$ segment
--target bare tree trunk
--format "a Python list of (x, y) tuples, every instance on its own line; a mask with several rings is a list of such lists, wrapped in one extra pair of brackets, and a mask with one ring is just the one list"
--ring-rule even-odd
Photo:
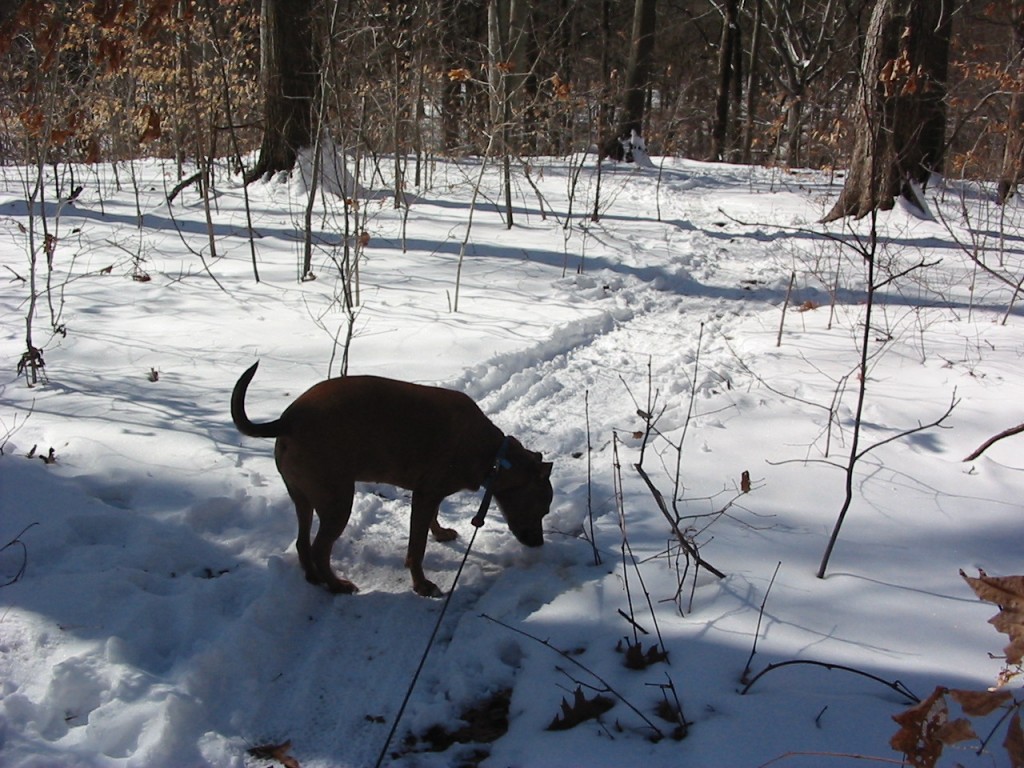
[(526, 0), (510, 0), (508, 9), (509, 15), (506, 33), (506, 46), (509, 72), (506, 76), (506, 119), (509, 123), (506, 138), (510, 146), (506, 147), (509, 152), (521, 154), (525, 151), (526, 139), (529, 132), (529, 123), (527, 116), (529, 109), (529, 95), (527, 87), (530, 69), (527, 24), (529, 4)]
[(440, 22), (442, 30), (441, 40), (442, 48), (441, 54), (445, 73), (441, 87), (441, 109), (442, 141), (444, 149), (450, 151), (456, 149), (460, 143), (460, 127), (463, 114), (462, 103), (463, 82), (469, 77), (469, 70), (465, 68), (459, 45), (463, 35), (457, 10), (459, 5), (458, 0), (444, 0), (440, 4)]
[(1015, 89), (1012, 95), (1007, 123), (1006, 141), (998, 187), (998, 203), (1003, 203), (1013, 195), (1024, 173), (1024, 0), (1012, 0), (1011, 13), (1011, 22), (1013, 29), (1013, 58), (1009, 67), (1010, 72), (1015, 72), (1014, 83)]
[(620, 126), (624, 135), (628, 135), (631, 130), (635, 130), (641, 136), (642, 131), (646, 93), (649, 84), (655, 41), (656, 13), (656, 0), (636, 0), (629, 62), (627, 67), (623, 110)]
[(601, 91), (597, 122), (597, 136), (611, 138), (614, 116), (614, 102), (611, 81), (611, 68), (609, 51), (612, 34), (610, 17), (611, 13), (611, 0), (602, 0), (601, 5), (601, 19), (600, 24), (601, 42), (599, 59), (600, 63)]
[(799, 84), (796, 89), (790, 92), (787, 114), (787, 125), (786, 129), (788, 135), (786, 155), (786, 163), (791, 168), (801, 166), (801, 156), (804, 96), (804, 90)]
[(602, 141), (602, 156), (621, 158), (623, 151), (618, 139), (630, 136), (631, 131), (636, 131), (637, 135), (642, 135), (647, 90), (649, 85), (656, 35), (656, 0), (635, 0), (630, 53), (626, 71), (621, 114), (617, 122), (616, 135), (607, 137)]
[[(493, 130), (499, 130), (504, 124), (504, 119), (507, 102), (506, 84), (504, 69), (506, 65), (506, 51), (505, 46), (508, 15), (507, 0), (488, 0), (487, 7), (488, 73), (488, 81), (490, 92), (490, 122)], [(504, 151), (503, 144), (499, 146), (499, 151)]]
[(729, 162), (738, 162), (741, 156), (742, 128), (741, 112), (743, 104), (743, 89), (744, 85), (743, 70), (743, 51), (742, 30), (737, 10), (737, 17), (732, 44), (732, 65), (730, 89), (731, 99), (731, 116), (728, 122), (729, 127), (727, 141)]
[(711, 154), (713, 160), (724, 160), (728, 127), (728, 117), (734, 58), (733, 50), (738, 41), (738, 10), (739, 0), (726, 0), (719, 50), (718, 86), (717, 91), (715, 117), (712, 129), (712, 147)]
[(261, 23), (261, 74), (264, 99), (264, 124), (259, 160), (246, 177), (247, 183), (268, 174), (292, 170), (299, 150), (312, 145), (312, 106), (318, 80), (316, 45), (312, 22), (313, 0), (262, 0)]
[(746, 110), (743, 137), (742, 162), (747, 164), (751, 163), (751, 155), (756, 104), (757, 64), (759, 59), (762, 19), (762, 0), (755, 0), (754, 12), (747, 77)]
[(949, 5), (931, 0), (878, 0), (869, 23), (861, 73), (861, 99), (855, 119), (856, 134), (851, 167), (840, 197), (823, 221), (831, 221), (847, 216), (863, 217), (875, 209), (892, 209), (897, 195), (908, 194), (910, 182), (925, 183), (933, 171), (941, 170), (944, 161), (946, 112), (945, 103), (951, 21)]

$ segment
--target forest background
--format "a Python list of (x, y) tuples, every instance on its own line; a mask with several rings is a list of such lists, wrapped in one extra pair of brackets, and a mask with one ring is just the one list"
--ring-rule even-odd
[[(340, 148), (340, 152), (311, 152), (314, 164), (334, 155), (356, 165), (355, 177), (391, 185), (395, 207), (409, 213), (408, 191), (428, 185), (436, 157), (488, 156), (501, 160), (505, 200), (504, 226), (512, 227), (511, 174), (521, 183), (545, 171), (533, 156), (619, 157), (622, 136), (642, 134), (652, 156), (834, 171), (845, 187), (826, 219), (866, 216), (903, 196), (916, 204), (933, 174), (979, 182), (1003, 204), (1019, 185), (1024, 150), (1024, 0), (657, 0), (531, 3), (505, 0), (392, 3), (333, 0), (3, 0), (0, 11), (0, 163), (16, 169), (24, 190), (27, 276), (9, 272), (28, 284), (21, 372), (34, 385), (43, 367), (39, 302), (49, 298), (58, 236), (53, 216), (81, 193), (91, 166), (103, 165), (132, 192), (140, 230), (145, 206), (135, 158), (173, 159), (178, 174), (165, 193), (168, 204), (188, 186), (200, 191), (210, 243), (201, 260), (217, 256), (213, 222), (216, 184), (231, 175), (252, 181), (290, 170), (305, 147)], [(351, 336), (358, 300), (350, 294), (362, 240), (358, 194), (342, 179), (343, 304)], [(877, 237), (873, 221), (869, 236), (852, 248), (868, 269), (867, 295), (907, 273), (875, 279)], [(308, 190), (300, 280), (310, 279), (315, 180)], [(1015, 699), (1008, 751), (1015, 761), (1020, 749), (1020, 702)], [(48, 334), (63, 338), (67, 330), (51, 302)], [(866, 320), (860, 372), (868, 369), (871, 324)], [(480, 187), (477, 183), (459, 256), (460, 268)], [(131, 277), (141, 283), (151, 279), (136, 252)], [(259, 281), (251, 217), (248, 226), (254, 276)], [(1001, 280), (1020, 296), (1020, 276)], [(458, 311), (458, 276), (449, 308)], [(853, 443), (848, 478), (859, 456)], [(862, 396), (866, 374), (855, 377)]]
[[(520, 2), (516, 0), (444, 0), (440, 2), (366, 2), (359, 0), (7, 0), (1, 3), (0, 158), (5, 163), (109, 162), (139, 157), (176, 157), (181, 164), (231, 157), (250, 179), (292, 167), (297, 149), (325, 139), (394, 161), (396, 192), (417, 181), (430, 154), (499, 154), (515, 160), (599, 148), (616, 152), (615, 138), (637, 129), (655, 154), (765, 165), (844, 169), (854, 161), (858, 117), (869, 110), (859, 88), (865, 82), (882, 98), (930, 99), (940, 128), (927, 137), (919, 114), (905, 108), (890, 119), (910, 121), (915, 141), (931, 141), (926, 171), (967, 178), (1001, 179), (1003, 195), (1011, 194), (1021, 172), (1023, 4), (1020, 0), (676, 0)], [(882, 45), (877, 72), (864, 72), (873, 46)]]

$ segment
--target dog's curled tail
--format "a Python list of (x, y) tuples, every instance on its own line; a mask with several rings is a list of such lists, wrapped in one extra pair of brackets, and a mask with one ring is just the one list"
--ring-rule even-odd
[(259, 364), (258, 360), (241, 375), (233, 388), (230, 405), (231, 417), (237, 429), (244, 435), (263, 438), (276, 437), (281, 434), (281, 424), (280, 419), (265, 423), (259, 424), (252, 422), (248, 417), (245, 411), (244, 401), (248, 386), (255, 374)]

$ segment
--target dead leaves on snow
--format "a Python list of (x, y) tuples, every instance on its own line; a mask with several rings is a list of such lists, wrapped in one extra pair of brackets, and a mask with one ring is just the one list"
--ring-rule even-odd
[[(891, 740), (891, 746), (904, 754), (908, 763), (916, 768), (930, 768), (936, 764), (945, 746), (979, 738), (969, 718), (987, 717), (1001, 708), (1007, 710), (1002, 717), (1007, 723), (1003, 746), (1014, 768), (1024, 768), (1024, 730), (1021, 723), (1021, 703), (1015, 700), (1011, 692), (1000, 688), (1023, 672), (1024, 646), (1024, 576), (992, 577), (979, 570), (979, 577), (969, 577), (962, 570), (960, 574), (980, 599), (999, 605), (1000, 612), (988, 620), (996, 629), (1011, 638), (1004, 650), (1006, 663), (998, 678), (996, 687), (985, 691), (966, 690), (937, 687), (928, 698), (894, 717), (900, 728)], [(958, 705), (965, 717), (951, 718), (948, 698)], [(982, 743), (983, 749), (991, 738), (991, 734)]]
[(561, 704), (561, 713), (555, 716), (547, 730), (552, 731), (568, 730), (588, 720), (598, 718), (614, 706), (614, 699), (598, 694), (589, 700), (578, 685), (574, 692), (573, 701), (571, 705), (564, 697)]
[(248, 754), (255, 758), (262, 760), (273, 760), (280, 764), (286, 768), (301, 768), (298, 760), (288, 754), (291, 747), (291, 740), (279, 744), (254, 747), (248, 750)]
[(1010, 638), (1010, 642), (1004, 649), (1006, 665), (999, 678), (998, 684), (1002, 686), (1021, 673), (1024, 662), (1024, 576), (991, 577), (981, 570), (978, 577), (969, 577), (962, 570), (960, 574), (982, 600), (995, 604), (1000, 607), (1000, 612), (988, 620), (999, 632), (1005, 634)]
[[(971, 722), (967, 717), (951, 718), (947, 696), (958, 704), (965, 715), (972, 717), (983, 717), (1014, 700), (1009, 691), (977, 691), (949, 689), (940, 686), (924, 701), (892, 718), (901, 726), (890, 742), (891, 746), (904, 754), (907, 763), (915, 768), (931, 768), (937, 764), (945, 746), (979, 738)], [(1019, 708), (1010, 717), (1003, 745), (1014, 768), (1024, 767), (1024, 741)]]
[(625, 645), (621, 639), (616, 646), (616, 651), (624, 654), (624, 664), (627, 668), (635, 670), (642, 670), (654, 664), (668, 661), (668, 654), (656, 644), (652, 644), (645, 652), (641, 642), (632, 643), (625, 639)]
[(967, 718), (950, 719), (948, 704), (944, 696), (949, 690), (938, 686), (927, 699), (897, 715), (892, 718), (901, 726), (890, 742), (891, 746), (904, 754), (909, 764), (916, 767), (927, 767), (935, 765), (945, 746), (977, 737)]

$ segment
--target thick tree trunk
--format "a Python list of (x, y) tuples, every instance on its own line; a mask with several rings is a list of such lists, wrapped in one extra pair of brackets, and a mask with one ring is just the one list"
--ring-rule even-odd
[(459, 49), (459, 41), (463, 38), (464, 34), (460, 27), (457, 0), (443, 0), (440, 4), (440, 18), (442, 50), (441, 54), (445, 72), (441, 88), (441, 112), (442, 138), (444, 149), (448, 151), (456, 150), (460, 143), (460, 127), (462, 120), (462, 91), (464, 81), (469, 78), (471, 73), (464, 66), (464, 60)]
[(753, 15), (752, 29), (746, 87), (746, 111), (743, 135), (742, 162), (749, 165), (752, 160), (752, 150), (754, 119), (757, 105), (756, 98), (756, 80), (758, 75), (757, 66), (759, 59), (762, 20), (762, 0), (755, 0)]
[(601, 147), (601, 155), (622, 158), (622, 149), (618, 139), (630, 136), (631, 130), (642, 136), (647, 89), (650, 84), (651, 67), (656, 37), (656, 0), (635, 0), (630, 53), (626, 71), (622, 107), (616, 128), (616, 136), (605, 137)]
[(318, 60), (312, 18), (313, 0), (262, 0), (261, 25), (261, 72), (264, 101), (263, 137), (257, 164), (246, 176), (247, 182), (281, 171), (290, 171), (294, 166), (299, 150), (312, 145), (312, 107), (318, 81)]
[(495, 145), (499, 153), (505, 153), (505, 139), (507, 135), (508, 99), (507, 61), (508, 0), (488, 0), (487, 7), (488, 78), (490, 97), (490, 131), (497, 132), (499, 140)]
[(1002, 204), (1013, 195), (1024, 174), (1024, 0), (1012, 0), (1011, 13), (1011, 21), (1013, 29), (1013, 51), (1014, 55), (1009, 67), (1010, 72), (1014, 75), (1013, 79), (1015, 87), (1011, 100), (1006, 132), (1006, 141), (998, 187), (998, 202)]
[(726, 144), (731, 86), (733, 78), (739, 74), (733, 72), (734, 60), (734, 49), (738, 42), (738, 10), (739, 0), (726, 0), (725, 12), (720, 43), (719, 54), (718, 84), (715, 117), (712, 129), (712, 141), (711, 160), (724, 160)]
[(941, 170), (944, 159), (946, 114), (945, 103), (951, 21), (948, 4), (925, 0), (878, 0), (869, 23), (861, 73), (860, 98), (855, 119), (855, 141), (851, 166), (839, 199), (823, 221), (831, 221), (847, 216), (862, 217), (874, 210), (892, 208), (897, 196), (908, 193), (910, 182), (925, 183), (932, 172)]
[(625, 89), (622, 114), (619, 127), (622, 134), (627, 136), (632, 129), (642, 136), (642, 131), (647, 89), (649, 85), (655, 41), (656, 13), (656, 0), (636, 0), (635, 6), (630, 54), (625, 80)]

